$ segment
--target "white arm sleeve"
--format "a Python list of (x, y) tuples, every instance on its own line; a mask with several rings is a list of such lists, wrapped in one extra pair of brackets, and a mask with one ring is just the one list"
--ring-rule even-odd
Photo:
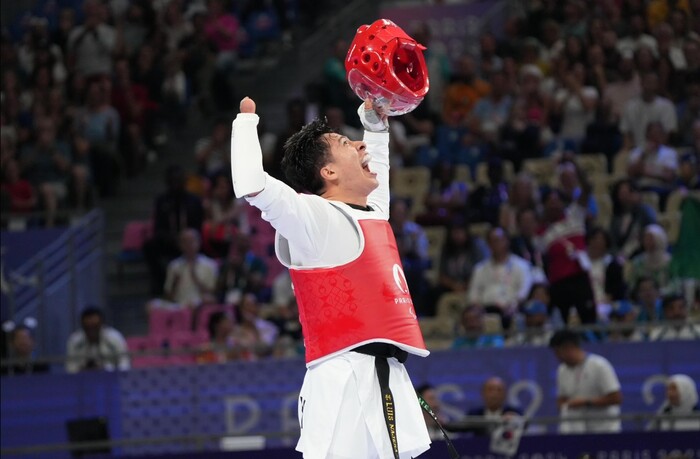
[(326, 245), (330, 232), (329, 228), (335, 228), (339, 223), (335, 220), (347, 220), (340, 212), (336, 211), (328, 201), (318, 196), (299, 194), (286, 184), (268, 175), (265, 181), (265, 188), (256, 196), (246, 198), (250, 203), (261, 210), (263, 219), (267, 221), (298, 251), (303, 253), (306, 258), (314, 259), (318, 257)]
[(239, 113), (234, 121), (232, 126), (231, 149), (231, 163), (233, 187), (237, 198), (260, 192), (265, 188), (266, 178), (263, 168), (262, 153), (257, 133), (258, 115), (251, 113)]
[(375, 132), (365, 131), (364, 140), (367, 146), (367, 151), (372, 158), (369, 165), (370, 170), (377, 174), (378, 186), (368, 197), (368, 203), (372, 208), (380, 213), (387, 221), (389, 217), (389, 203), (390, 199), (389, 176), (389, 132)]

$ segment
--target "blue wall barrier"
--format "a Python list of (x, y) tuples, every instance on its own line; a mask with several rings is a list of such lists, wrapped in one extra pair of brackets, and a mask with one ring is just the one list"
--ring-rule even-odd
[[(288, 435), (268, 441), (269, 447), (294, 447), (297, 437), (296, 401), (305, 370), (302, 359), (219, 365), (144, 369), (121, 373), (84, 373), (76, 375), (38, 375), (4, 378), (1, 385), (0, 432), (2, 448), (66, 442), (65, 420), (83, 417), (102, 416), (108, 418), (112, 439), (197, 435), (247, 435), (284, 432)], [(518, 348), (435, 352), (427, 358), (410, 358), (407, 363), (414, 384), (430, 382), (438, 388), (445, 414), (456, 420), (469, 408), (480, 404), (479, 387), (488, 376), (499, 375), (509, 384), (508, 402), (521, 406), (530, 416), (556, 415), (555, 396), (555, 372), (557, 363), (550, 350), (543, 348)], [(655, 412), (663, 400), (665, 375), (683, 372), (700, 382), (700, 361), (697, 357), (699, 341), (591, 345), (587, 348), (610, 359), (621, 381), (624, 399), (622, 412)], [(157, 454), (186, 452), (188, 447), (170, 443), (157, 445), (123, 447), (122, 454)], [(547, 427), (533, 425), (531, 432), (547, 433)], [(639, 424), (625, 424), (625, 430), (639, 429)]]

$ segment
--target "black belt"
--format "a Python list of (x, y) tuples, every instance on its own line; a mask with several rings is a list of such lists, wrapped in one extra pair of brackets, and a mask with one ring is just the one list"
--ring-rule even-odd
[[(390, 371), (387, 359), (392, 357), (396, 358), (399, 362), (403, 363), (407, 360), (408, 356), (407, 352), (393, 345), (385, 343), (371, 343), (353, 349), (353, 351), (375, 357), (375, 367), (382, 397), (382, 404), (385, 421), (395, 459), (399, 459), (399, 453), (395, 419), (395, 410), (393, 396), (389, 387), (389, 377)], [(433, 419), (441, 431), (445, 440), (452, 459), (457, 459), (460, 457), (451, 441), (432, 410), (422, 397), (418, 396), (419, 402), (421, 406)]]

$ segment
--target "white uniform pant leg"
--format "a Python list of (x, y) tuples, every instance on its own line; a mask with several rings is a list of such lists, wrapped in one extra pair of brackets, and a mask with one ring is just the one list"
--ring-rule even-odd
[[(300, 394), (299, 415), (301, 428), (301, 436), (296, 449), (303, 452), (305, 459), (394, 459), (382, 408), (382, 399), (374, 365), (374, 357), (350, 352), (313, 366), (308, 371)], [(389, 359), (390, 373), (390, 386), (395, 402), (397, 434), (401, 459), (416, 457), (429, 448), (430, 440), (415, 392), (405, 367), (394, 359)]]

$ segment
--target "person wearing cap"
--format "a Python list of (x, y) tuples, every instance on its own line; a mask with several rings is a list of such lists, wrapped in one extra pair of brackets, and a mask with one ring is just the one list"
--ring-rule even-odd
[(610, 323), (610, 331), (607, 336), (607, 341), (612, 342), (635, 342), (644, 341), (645, 337), (641, 331), (635, 326), (637, 320), (638, 312), (628, 300), (620, 300), (612, 303), (609, 315)]
[(516, 345), (547, 346), (552, 333), (547, 310), (547, 304), (540, 300), (534, 298), (529, 300), (523, 305), (522, 309), (525, 329), (508, 340), (508, 345)]

